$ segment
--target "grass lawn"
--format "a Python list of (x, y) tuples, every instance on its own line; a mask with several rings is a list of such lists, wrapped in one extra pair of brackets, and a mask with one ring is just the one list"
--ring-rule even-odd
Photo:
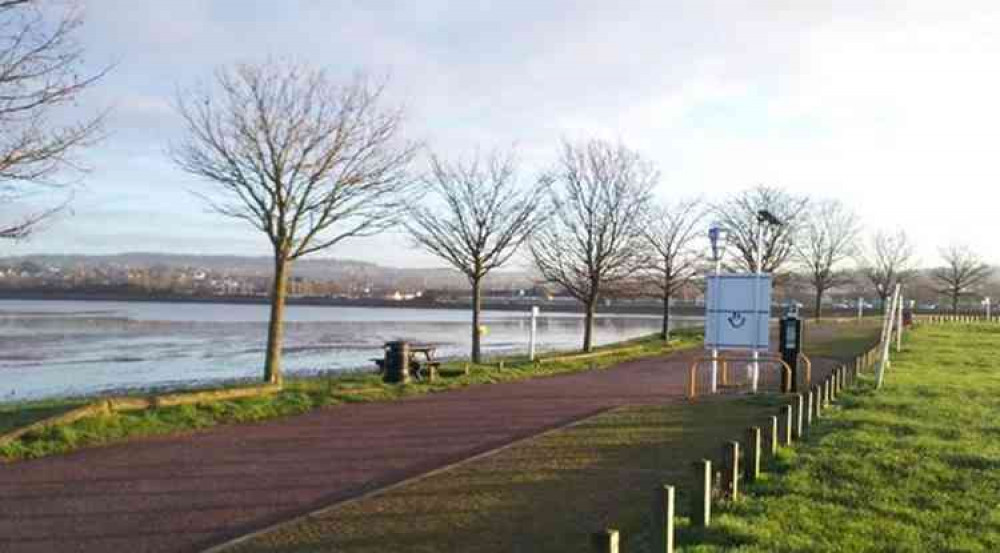
[[(623, 552), (644, 551), (648, 546), (647, 519), (654, 486), (662, 482), (689, 483), (690, 463), (719, 451), (724, 440), (737, 439), (746, 425), (776, 411), (778, 396), (761, 396), (731, 400), (716, 399), (691, 403), (624, 408), (588, 420), (577, 425), (524, 442), (494, 454), (373, 497), (350, 503), (321, 515), (259, 537), (232, 550), (240, 552), (280, 552), (347, 551), (358, 553), (462, 551), (481, 553), (590, 551), (589, 534), (610, 525), (624, 532)], [(687, 504), (687, 488), (680, 488), (680, 502)]]
[[(241, 544), (233, 551), (299, 553), (318, 551), (384, 552), (395, 551), (422, 552), (451, 551), (494, 553), (517, 551), (545, 552), (590, 551), (589, 534), (605, 527), (615, 527), (623, 533), (622, 551), (627, 553), (649, 551), (651, 538), (647, 522), (654, 487), (668, 482), (678, 487), (678, 513), (686, 517), (690, 501), (691, 463), (703, 458), (719, 459), (724, 442), (743, 438), (745, 427), (763, 424), (784, 401), (777, 395), (719, 397), (657, 406), (637, 406), (616, 410), (411, 483), (382, 494), (352, 502)], [(812, 345), (827, 347), (845, 359), (851, 358), (872, 341), (877, 329), (868, 324), (854, 330), (837, 325), (837, 332), (812, 333)], [(687, 530), (687, 519), (681, 519), (682, 537), (690, 540), (702, 536)]]
[(752, 489), (750, 499), (725, 506), (711, 529), (699, 537), (708, 543), (681, 549), (702, 552), (728, 550), (771, 552), (792, 551), (1000, 551), (1000, 325), (972, 325), (922, 326), (909, 336), (902, 354), (895, 358), (882, 390), (875, 392), (870, 383), (844, 395), (830, 416), (814, 427), (808, 440), (780, 457), (774, 475)]
[[(524, 356), (506, 357), (504, 369), (497, 369), (496, 360), (490, 365), (470, 365), (470, 375), (464, 375), (464, 360), (443, 364), (440, 371), (443, 376), (433, 383), (417, 382), (405, 386), (384, 384), (378, 375), (370, 373), (350, 373), (327, 377), (287, 378), (284, 391), (272, 396), (118, 413), (84, 419), (65, 426), (51, 427), (0, 447), (0, 459), (15, 460), (65, 452), (84, 446), (111, 443), (133, 437), (185, 432), (223, 424), (250, 422), (297, 414), (326, 406), (352, 402), (385, 401), (413, 395), (437, 392), (468, 386), (527, 379), (608, 367), (626, 360), (655, 355), (696, 345), (702, 337), (699, 330), (676, 331), (669, 347), (656, 335), (602, 347), (598, 351), (634, 346), (640, 346), (625, 353), (581, 360), (569, 360), (535, 365)], [(87, 403), (83, 398), (24, 403), (0, 406), (0, 432), (7, 431)]]

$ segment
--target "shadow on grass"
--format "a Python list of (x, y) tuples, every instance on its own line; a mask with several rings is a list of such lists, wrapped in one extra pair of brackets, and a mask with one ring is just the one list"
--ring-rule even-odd
[(258, 538), (236, 551), (395, 551), (556, 552), (589, 550), (589, 534), (608, 526), (622, 530), (624, 551), (645, 551), (650, 539), (647, 521), (655, 487), (665, 484), (676, 485), (679, 515), (688, 514), (692, 463), (706, 457), (718, 463), (724, 441), (741, 438), (750, 420), (763, 420), (780, 402), (779, 398), (754, 397), (703, 401), (698, 403), (621, 409), (378, 496), (347, 504), (330, 512)]

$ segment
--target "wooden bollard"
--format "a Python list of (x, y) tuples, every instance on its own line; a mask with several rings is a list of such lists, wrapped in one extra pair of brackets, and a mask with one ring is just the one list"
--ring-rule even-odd
[(781, 435), (780, 433), (782, 445), (787, 446), (791, 445), (792, 441), (793, 411), (793, 407), (790, 405), (785, 405), (780, 408), (782, 422)]
[(823, 399), (822, 389), (821, 385), (817, 385), (814, 389), (814, 414), (816, 419), (820, 419), (822, 417)]
[(811, 389), (806, 396), (805, 426), (807, 427), (811, 426), (812, 422), (813, 414), (813, 409), (814, 393)]
[(724, 445), (723, 450), (724, 467), (723, 472), (723, 489), (729, 499), (734, 501), (738, 498), (739, 490), (738, 492), (740, 445), (738, 441), (731, 441)]
[(801, 439), (803, 435), (804, 415), (803, 411), (804, 405), (804, 399), (802, 394), (794, 394), (794, 404), (793, 402), (794, 410), (793, 439)]
[(674, 545), (675, 493), (675, 486), (663, 485), (657, 489), (654, 495), (653, 518), (653, 534), (655, 542), (653, 551), (657, 553), (674, 553)]
[(691, 516), (692, 526), (709, 527), (711, 520), (712, 467), (711, 461), (706, 459), (694, 463), (694, 472), (695, 484), (693, 488)]
[(619, 553), (619, 548), (620, 542), (618, 530), (610, 528), (601, 532), (597, 532), (591, 535), (592, 550), (596, 553)]
[(465, 363), (464, 366), (464, 373), (466, 376), (470, 375), (470, 367), (469, 363)]
[(776, 455), (778, 451), (778, 416), (769, 416), (769, 428), (768, 447), (772, 456)]
[(504, 368), (504, 361), (502, 360), (501, 359), (498, 363), (498, 368), (499, 370), (503, 370)]
[(747, 429), (747, 444), (746, 461), (744, 465), (744, 475), (747, 482), (754, 482), (759, 478), (761, 466), (761, 428), (755, 426)]

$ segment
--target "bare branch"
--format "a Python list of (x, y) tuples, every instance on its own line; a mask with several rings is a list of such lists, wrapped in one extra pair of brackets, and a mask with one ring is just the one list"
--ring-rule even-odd
[(345, 239), (375, 233), (395, 223), (403, 207), (410, 182), (405, 171), (418, 146), (401, 141), (402, 111), (380, 108), (383, 89), (359, 77), (343, 87), (331, 82), (322, 71), (274, 61), (260, 65), (243, 64), (217, 70), (213, 84), (178, 95), (177, 107), (188, 128), (185, 140), (170, 147), (171, 155), (180, 168), (214, 185), (200, 194), (216, 212), (244, 221), (268, 236), (274, 251), (275, 267), (264, 379), (280, 383), (280, 357), (285, 290), (290, 264), (296, 259), (331, 247)]
[(448, 163), (432, 155), (430, 171), (423, 181), (436, 205), (422, 205), (415, 202), (410, 206), (405, 225), (419, 246), (441, 258), (466, 275), (473, 289), (473, 321), (472, 358), (474, 362), (480, 362), (480, 336), (478, 332), (481, 297), (481, 281), (489, 272), (506, 264), (545, 219), (548, 211), (545, 205), (549, 186), (544, 179), (530, 187), (519, 186), (516, 162), (512, 153), (504, 154), (494, 153), (487, 156), (478, 156), (467, 162)]
[(945, 262), (945, 266), (936, 268), (931, 271), (931, 277), (941, 285), (937, 291), (948, 296), (951, 301), (952, 313), (957, 313), (960, 299), (973, 293), (975, 289), (985, 283), (993, 273), (992, 268), (988, 265), (966, 245), (953, 244), (940, 250), (940, 254)]
[(914, 266), (914, 248), (905, 232), (901, 230), (892, 233), (880, 230), (873, 235), (868, 249), (859, 254), (858, 263), (862, 273), (872, 284), (884, 307), (887, 299), (897, 283), (902, 283), (912, 275)]
[(585, 305), (587, 313), (584, 342), (584, 350), (592, 348), (591, 325), (598, 298), (630, 278), (642, 264), (642, 225), (652, 189), (658, 179), (658, 173), (652, 165), (635, 152), (620, 144), (616, 145), (596, 140), (576, 144), (564, 143), (560, 166), (549, 175), (555, 185), (552, 195), (554, 215), (539, 231), (531, 242), (531, 251), (537, 268), (547, 281), (557, 284)]
[[(728, 230), (730, 242), (736, 253), (735, 265), (746, 271), (757, 271), (755, 261), (760, 251), (761, 271), (774, 273), (779, 271), (792, 257), (795, 238), (808, 205), (808, 198), (792, 195), (779, 188), (759, 185), (734, 196), (724, 203), (714, 206), (713, 211), (719, 223)], [(782, 221), (782, 225), (765, 225), (759, 239), (757, 218), (759, 210), (767, 210)]]
[(810, 211), (809, 216), (802, 221), (796, 241), (793, 246), (794, 257), (806, 275), (815, 291), (814, 317), (820, 319), (822, 299), (826, 291), (850, 280), (847, 274), (841, 270), (841, 265), (857, 254), (860, 225), (858, 217), (837, 200), (827, 200), (814, 205)]
[[(9, 202), (15, 201), (38, 190), (63, 184), (56, 176), (67, 170), (77, 173), (86, 169), (72, 157), (75, 152), (101, 139), (105, 114), (101, 113), (87, 120), (67, 125), (52, 124), (53, 116), (60, 107), (74, 102), (83, 91), (110, 71), (110, 66), (90, 74), (82, 73), (83, 50), (74, 37), (82, 22), (80, 11), (72, 6), (66, 9), (57, 21), (47, 20), (40, 1), (32, 0), (9, 0), (0, 3), (0, 131), (0, 200)], [(24, 238), (41, 223), (62, 210), (60, 206), (24, 218), (18, 222), (0, 226), (0, 238)]]

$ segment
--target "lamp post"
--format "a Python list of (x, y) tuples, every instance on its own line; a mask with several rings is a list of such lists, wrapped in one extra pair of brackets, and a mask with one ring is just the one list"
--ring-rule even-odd
[[(770, 226), (780, 226), (784, 223), (765, 208), (757, 211), (757, 241), (755, 250), (755, 274), (758, 281), (755, 284), (755, 289), (759, 288), (759, 279), (763, 272), (764, 226), (766, 224)], [(759, 378), (759, 338), (757, 329), (754, 330), (754, 347), (752, 353), (752, 359), (751, 392), (755, 394), (758, 390)], [(764, 307), (768, 312), (768, 321), (771, 306), (769, 305)], [(760, 306), (754, 305), (754, 310), (757, 311)], [(756, 293), (754, 296), (754, 302), (756, 305)]]
[[(715, 276), (721, 275), (721, 262), (724, 255), (728, 237), (728, 231), (717, 224), (713, 224), (709, 229), (708, 234), (711, 246), (712, 259), (714, 262), (714, 272)], [(711, 393), (717, 393), (718, 371), (718, 350), (713, 347), (712, 352), (711, 389)]]

